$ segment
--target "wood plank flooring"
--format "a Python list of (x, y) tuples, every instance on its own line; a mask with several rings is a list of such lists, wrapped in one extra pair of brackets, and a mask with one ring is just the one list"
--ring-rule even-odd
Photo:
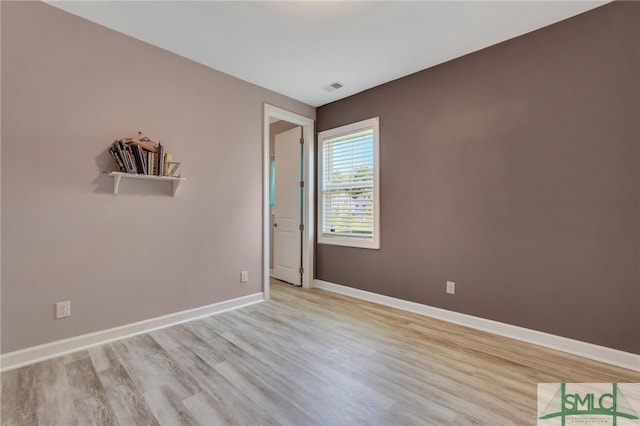
[(2, 425), (280, 425), (535, 425), (537, 382), (640, 382), (640, 374), (578, 357), (327, 292), (292, 287), (273, 280), (271, 301), (110, 343), (4, 373), (2, 377)]

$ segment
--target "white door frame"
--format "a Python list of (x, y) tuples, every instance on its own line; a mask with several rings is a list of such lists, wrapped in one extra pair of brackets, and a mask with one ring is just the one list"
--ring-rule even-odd
[(315, 223), (314, 216), (314, 201), (315, 197), (314, 166), (315, 141), (314, 136), (314, 120), (265, 103), (264, 107), (263, 128), (263, 257), (263, 284), (264, 300), (270, 300), (270, 211), (269, 196), (270, 164), (271, 160), (269, 151), (270, 143), (270, 120), (274, 118), (302, 126), (304, 142), (303, 151), (304, 185), (303, 208), (303, 224), (302, 265), (303, 269), (302, 280), (302, 288), (313, 288), (314, 254)]

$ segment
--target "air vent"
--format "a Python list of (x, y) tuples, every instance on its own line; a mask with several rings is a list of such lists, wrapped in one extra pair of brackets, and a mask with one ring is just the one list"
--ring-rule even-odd
[(332, 92), (333, 91), (342, 88), (344, 85), (342, 83), (338, 82), (334, 82), (324, 87), (324, 90), (328, 92)]

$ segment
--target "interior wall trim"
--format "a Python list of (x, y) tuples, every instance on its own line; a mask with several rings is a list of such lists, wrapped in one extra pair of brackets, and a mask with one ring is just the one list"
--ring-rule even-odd
[(640, 355), (538, 331), (495, 321), (431, 306), (378, 294), (338, 284), (316, 279), (314, 283), (316, 288), (322, 289), (367, 301), (391, 307), (487, 332), (538, 345), (631, 370), (640, 372)]
[(260, 292), (249, 295), (188, 310), (178, 312), (125, 325), (35, 346), (0, 355), (0, 372), (3, 372), (87, 348), (159, 329), (232, 310), (264, 301), (264, 294)]

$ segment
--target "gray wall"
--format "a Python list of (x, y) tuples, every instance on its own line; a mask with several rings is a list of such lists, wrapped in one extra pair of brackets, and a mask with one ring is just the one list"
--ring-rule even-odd
[[(381, 140), (381, 249), (376, 251), (318, 244), (316, 274), (319, 279), (640, 354), (640, 203), (640, 65), (640, 3), (615, 2), (574, 18), (450, 62), (389, 83), (318, 109), (318, 131), (379, 115)], [(447, 279), (457, 282), (456, 296), (444, 294)]]
[[(234, 78), (38, 2), (1, 2), (2, 14), (2, 349), (4, 353), (85, 333), (92, 332), (246, 295), (261, 291), (263, 102), (315, 119), (314, 108)], [(112, 196), (112, 179), (100, 173), (112, 163), (105, 150), (115, 138), (133, 135), (139, 130), (163, 142), (181, 164), (186, 181), (175, 198), (167, 195), (168, 187), (148, 182), (122, 182), (120, 195)], [(54, 302), (71, 299), (72, 317), (55, 321)], [(241, 270), (249, 271), (249, 283), (240, 285)]]

